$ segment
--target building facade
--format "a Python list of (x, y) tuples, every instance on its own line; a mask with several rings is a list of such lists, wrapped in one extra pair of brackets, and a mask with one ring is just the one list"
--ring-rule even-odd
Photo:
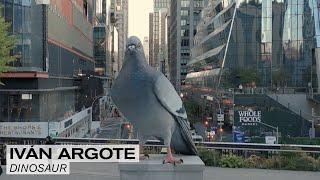
[(154, 57), (154, 45), (153, 47), (154, 41), (153, 36), (154, 32), (153, 30), (154, 28), (153, 13), (149, 13), (149, 64), (152, 68), (153, 67), (155, 66)]
[(96, 0), (95, 10), (96, 14), (96, 20), (94, 25), (93, 34), (94, 52), (95, 68), (95, 72), (101, 76), (110, 78), (112, 75), (112, 65), (111, 56), (112, 36), (112, 32), (113, 24), (111, 24), (111, 1), (113, 0)]
[(148, 63), (149, 65), (149, 38), (148, 37), (144, 37), (143, 43), (143, 47), (145, 56)]
[[(87, 129), (91, 116), (90, 110), (85, 113), (81, 112), (88, 107), (90, 103), (79, 104), (80, 99), (89, 99), (94, 96), (94, 92), (88, 90), (88, 94), (79, 94), (81, 81), (84, 77), (88, 80), (90, 80), (89, 74), (93, 74), (94, 70), (93, 45), (93, 25), (95, 22), (95, 1), (91, 0), (78, 1), (66, 0), (62, 1), (58, 0), (51, 0), (49, 4), (37, 4), (38, 1), (33, 0), (19, 1), (7, 1), (1, 0), (0, 4), (3, 8), (2, 15), (6, 21), (12, 23), (9, 32), (17, 37), (17, 44), (12, 54), (18, 55), (18, 59), (13, 62), (14, 70), (2, 74), (1, 78), (5, 85), (0, 87), (0, 122), (23, 122), (34, 122), (38, 123), (43, 122), (51, 122), (62, 125), (58, 127), (65, 132), (59, 131), (64, 137), (71, 136), (76, 136), (76, 129), (79, 130), (78, 125), (84, 125), (83, 129)], [(76, 115), (78, 120), (64, 124), (70, 117)], [(84, 116), (77, 116), (79, 112)]]
[(163, 49), (162, 47), (165, 46), (164, 42), (165, 32), (165, 28), (163, 22), (165, 19), (165, 15), (170, 4), (169, 0), (154, 0), (153, 3), (152, 24), (152, 29), (149, 28), (149, 31), (153, 30), (151, 34), (149, 34), (149, 39), (153, 38), (152, 39), (152, 42), (149, 47), (153, 49), (153, 56), (151, 59), (151, 66), (160, 71), (164, 73), (163, 70), (163, 60), (164, 56)]
[(115, 25), (117, 32), (117, 42), (118, 48), (117, 56), (118, 54), (117, 61), (117, 66), (118, 64), (116, 71), (117, 73), (120, 72), (124, 58), (125, 52), (125, 48), (128, 36), (128, 0), (115, 0), (115, 18), (116, 20)]
[(167, 21), (169, 16), (168, 13), (168, 9), (161, 9), (159, 12), (160, 17), (159, 18), (159, 51), (158, 56), (159, 66), (160, 72), (162, 72), (166, 77), (170, 76), (167, 74), (169, 73), (168, 62), (168, 37), (167, 39), (168, 33), (168, 25)]
[(99, 24), (94, 27), (93, 32), (94, 53), (95, 67), (95, 72), (102, 76), (106, 76), (107, 74), (107, 49), (105, 45), (106, 41), (107, 32), (106, 30), (106, 26)]
[(201, 18), (200, 15), (202, 9), (204, 5), (204, 0), (171, 0), (170, 5), (170, 17), (169, 28), (170, 26), (169, 35), (169, 60), (170, 78), (176, 89), (176, 90), (180, 91), (181, 87), (181, 84), (184, 84), (187, 73), (187, 64), (190, 60), (190, 51), (193, 46), (193, 38), (196, 33), (196, 27)]
[(314, 88), (318, 87), (319, 81), (317, 77), (319, 61), (317, 60), (318, 38), (319, 30), (318, 26), (319, 22), (319, 14), (317, 1), (290, 0), (276, 1), (271, 0), (257, 1), (253, 0), (248, 2), (229, 0), (221, 1), (210, 1), (209, 6), (204, 9), (201, 21), (198, 27), (198, 33), (194, 41), (196, 44), (192, 51), (192, 60), (189, 64), (192, 70), (200, 72), (208, 67), (221, 71), (217, 75), (221, 77), (209, 77), (216, 79), (217, 83), (213, 84), (212, 86), (219, 84), (220, 79), (222, 84), (235, 80), (226, 78), (225, 75), (230, 74), (237, 70), (250, 69), (258, 74), (257, 86), (271, 87), (275, 86), (286, 87), (307, 87), (309, 83)]

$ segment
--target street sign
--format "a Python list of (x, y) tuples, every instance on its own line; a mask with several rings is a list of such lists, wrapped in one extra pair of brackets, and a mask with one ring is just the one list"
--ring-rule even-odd
[(265, 136), (265, 140), (266, 144), (275, 144), (277, 139), (276, 138), (275, 136)]
[(224, 122), (218, 122), (219, 127), (220, 126), (224, 125)]
[(206, 99), (209, 101), (213, 101), (213, 97), (208, 95), (207, 97), (206, 95)]
[(210, 136), (214, 136), (215, 135), (215, 131), (210, 131), (209, 134)]
[(244, 133), (240, 131), (233, 131), (233, 142), (242, 143), (246, 142), (245, 141)]
[(218, 114), (217, 117), (218, 122), (224, 122), (224, 114)]

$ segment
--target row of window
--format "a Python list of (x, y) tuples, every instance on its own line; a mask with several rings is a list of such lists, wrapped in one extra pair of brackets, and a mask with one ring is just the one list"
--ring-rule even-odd
[(182, 41), (181, 39), (181, 44), (182, 48), (184, 46), (189, 46), (189, 39), (184, 39)]
[(188, 10), (181, 10), (180, 15), (183, 16), (189, 16), (190, 15), (190, 11)]
[(155, 0), (154, 2), (154, 6), (157, 8), (164, 8), (169, 7), (170, 1), (171, 0)]

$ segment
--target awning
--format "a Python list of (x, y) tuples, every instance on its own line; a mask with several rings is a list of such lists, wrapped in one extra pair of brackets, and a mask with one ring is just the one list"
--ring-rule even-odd
[(217, 28), (207, 36), (200, 42), (200, 45), (204, 43), (213, 37), (221, 32), (226, 29), (226, 27), (230, 24), (232, 20), (230, 18), (230, 20), (221, 26)]
[(209, 77), (218, 76), (220, 72), (220, 68), (216, 68), (216, 69), (202, 71), (196, 72), (192, 72), (187, 74), (186, 78), (187, 80), (189, 79), (203, 77)]
[(208, 25), (212, 24), (214, 21), (214, 20), (218, 18), (232, 7), (233, 7), (234, 4), (236, 4), (236, 2), (232, 2), (234, 3), (230, 3), (226, 8), (221, 11), (215, 16), (210, 20), (212, 21), (209, 21)]
[(222, 50), (225, 46), (225, 44), (224, 44), (220, 46), (219, 46), (216, 48), (212, 49), (201, 55), (197, 57), (196, 57), (193, 59), (187, 64), (188, 66), (193, 64), (198, 63), (204, 60), (209, 58), (210, 57), (218, 55)]

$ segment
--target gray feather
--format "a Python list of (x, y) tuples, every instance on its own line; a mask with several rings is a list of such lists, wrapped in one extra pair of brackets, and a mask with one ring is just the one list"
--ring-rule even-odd
[[(172, 136), (171, 144), (176, 152), (183, 154), (188, 154), (192, 155), (197, 154), (197, 151), (190, 132), (190, 125), (187, 119), (187, 115), (181, 99), (170, 82), (169, 81), (164, 75), (160, 76), (157, 81), (156, 81), (154, 90), (157, 97), (159, 101), (174, 117), (174, 118), (178, 125), (178, 130), (181, 135), (181, 139), (174, 139), (177, 137)], [(185, 148), (180, 148), (174, 144), (178, 141), (180, 141), (183, 140), (186, 145)]]

